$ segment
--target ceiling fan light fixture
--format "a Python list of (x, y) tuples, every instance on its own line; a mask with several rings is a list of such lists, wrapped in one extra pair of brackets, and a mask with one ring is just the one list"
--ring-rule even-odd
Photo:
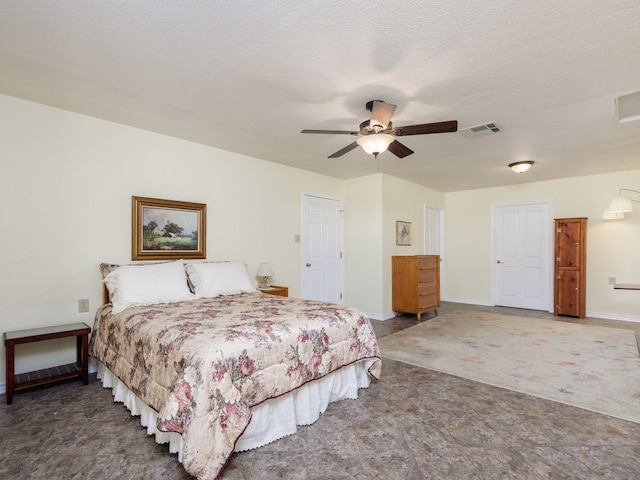
[(356, 141), (358, 145), (360, 145), (366, 153), (371, 154), (375, 157), (379, 154), (387, 150), (390, 144), (396, 140), (393, 135), (382, 133), (378, 133), (376, 134), (371, 134), (362, 136)]
[(519, 161), (521, 162), (517, 162), (509, 164), (508, 167), (513, 171), (517, 173), (523, 173), (527, 171), (533, 166), (534, 162), (532, 161)]
[(394, 137), (445, 133), (457, 131), (458, 124), (457, 120), (393, 127), (391, 119), (397, 106), (380, 100), (368, 101), (365, 108), (371, 112), (370, 118), (361, 123), (358, 131), (302, 129), (301, 134), (343, 134), (357, 136), (358, 138), (347, 146), (328, 156), (327, 158), (337, 158), (361, 146), (365, 151), (377, 158), (378, 154), (388, 150), (398, 158), (403, 158), (415, 152), (407, 147)]

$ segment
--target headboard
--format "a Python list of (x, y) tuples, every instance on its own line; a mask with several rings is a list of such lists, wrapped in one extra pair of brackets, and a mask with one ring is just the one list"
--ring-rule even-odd
[(109, 293), (107, 288), (105, 284), (103, 282), (103, 305), (109, 303)]

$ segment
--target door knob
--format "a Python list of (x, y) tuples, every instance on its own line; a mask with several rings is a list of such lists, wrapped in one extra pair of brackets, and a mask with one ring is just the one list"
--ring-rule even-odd
[(497, 260), (497, 264), (502, 264), (503, 262), (501, 260)]
[(306, 267), (311, 267), (311, 263), (306, 263)]

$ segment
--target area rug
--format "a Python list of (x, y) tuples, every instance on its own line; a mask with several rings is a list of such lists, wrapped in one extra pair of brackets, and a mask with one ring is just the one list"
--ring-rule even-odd
[(635, 334), (632, 330), (569, 323), (561, 321), (457, 310), (437, 317), (378, 340), (383, 357), (488, 384), (640, 423), (640, 361)]

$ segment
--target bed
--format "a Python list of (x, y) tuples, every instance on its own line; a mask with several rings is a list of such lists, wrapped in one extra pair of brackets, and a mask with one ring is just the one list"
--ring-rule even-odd
[(256, 290), (250, 282), (245, 265), (237, 262), (210, 262), (186, 263), (176, 261), (156, 264), (119, 266), (102, 264), (102, 270), (110, 301), (97, 310), (89, 354), (94, 357), (104, 386), (114, 388), (115, 401), (122, 401), (161, 442), (169, 442), (171, 451), (176, 452), (186, 471), (199, 479), (208, 480), (218, 477), (234, 451), (253, 449), (295, 432), (296, 425), (312, 424), (331, 401), (357, 397), (358, 389), (367, 387), (371, 378), (380, 378), (381, 363), (376, 336), (366, 315), (358, 309), (313, 301), (270, 295)]

